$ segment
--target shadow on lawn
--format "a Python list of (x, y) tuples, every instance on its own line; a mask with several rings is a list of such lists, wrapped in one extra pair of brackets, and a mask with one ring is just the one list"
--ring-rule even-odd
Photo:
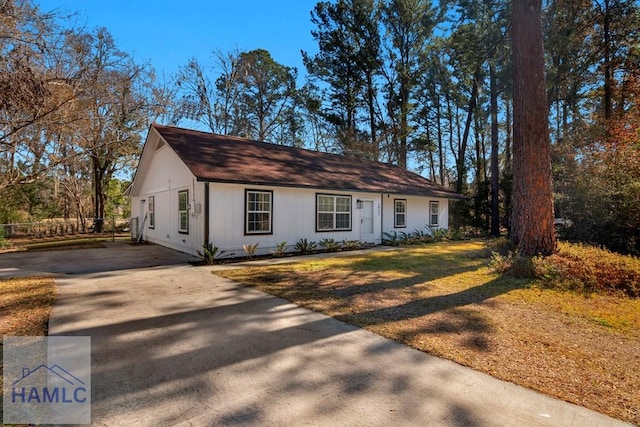
[[(461, 345), (479, 351), (489, 351), (490, 334), (494, 331), (491, 320), (477, 304), (487, 305), (487, 300), (527, 285), (526, 281), (506, 280), (500, 277), (483, 284), (444, 294), (428, 295), (431, 282), (484, 268), (488, 262), (481, 249), (455, 250), (432, 254), (411, 248), (404, 250), (374, 254), (365, 258), (354, 258), (353, 262), (340, 263), (337, 269), (331, 267), (309, 274), (293, 269), (253, 269), (245, 277), (233, 278), (255, 286), (262, 290), (308, 308), (325, 313), (350, 324), (379, 331), (379, 326), (389, 325), (394, 331), (384, 335), (408, 343), (421, 334), (449, 334), (463, 336)], [(385, 275), (391, 277), (401, 273), (401, 278), (385, 279)]]

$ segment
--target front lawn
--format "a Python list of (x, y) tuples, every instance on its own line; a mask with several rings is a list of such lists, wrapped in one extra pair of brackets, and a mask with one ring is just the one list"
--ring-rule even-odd
[(490, 253), (481, 241), (441, 243), (362, 255), (309, 260), (292, 264), (226, 270), (215, 273), (288, 300), (298, 305), (323, 313), (434, 355), (440, 356), (495, 376), (636, 424), (640, 422), (640, 299), (610, 294), (600, 294), (552, 289), (531, 279), (519, 279), (500, 275), (490, 268)]

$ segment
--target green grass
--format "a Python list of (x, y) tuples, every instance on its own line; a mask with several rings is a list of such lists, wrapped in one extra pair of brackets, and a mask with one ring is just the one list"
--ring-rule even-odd
[[(216, 273), (368, 330), (426, 352), (449, 359), (487, 373), (634, 423), (640, 422), (637, 404), (640, 399), (640, 365), (636, 356), (640, 353), (640, 299), (604, 288), (588, 291), (565, 287), (566, 276), (548, 274), (529, 278), (503, 274), (490, 266), (493, 246), (487, 247), (483, 240), (440, 243), (355, 255), (310, 260), (289, 264), (227, 270)], [(558, 378), (572, 378), (572, 381), (558, 381)], [(597, 256), (592, 260), (601, 262), (603, 257)]]

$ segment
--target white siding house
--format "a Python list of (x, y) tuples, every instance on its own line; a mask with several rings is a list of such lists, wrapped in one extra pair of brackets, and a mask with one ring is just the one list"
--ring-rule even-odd
[(356, 160), (340, 156), (172, 127), (151, 125), (134, 179), (129, 191), (131, 201), (132, 233), (144, 240), (196, 255), (205, 243), (210, 243), (220, 249), (243, 256), (243, 244), (258, 244), (258, 253), (268, 253), (282, 242), (287, 242), (290, 251), (301, 238), (317, 242), (328, 237), (337, 241), (352, 240), (381, 244), (385, 232), (424, 230), (426, 225), (447, 229), (448, 225), (448, 201), (464, 197), (420, 176), (395, 166), (376, 162)]

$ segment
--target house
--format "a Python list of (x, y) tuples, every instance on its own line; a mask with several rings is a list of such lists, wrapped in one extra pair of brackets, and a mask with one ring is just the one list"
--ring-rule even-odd
[(352, 240), (381, 244), (385, 232), (425, 230), (425, 225), (446, 229), (448, 225), (448, 201), (465, 198), (416, 174), (393, 165), (266, 143), (240, 138), (154, 124), (150, 127), (134, 179), (129, 189), (131, 202), (132, 230), (135, 236), (151, 242), (195, 255), (207, 241), (222, 250), (234, 252), (238, 256), (244, 255), (243, 244), (258, 244), (258, 253), (269, 253), (279, 242), (288, 242), (290, 251), (302, 237), (315, 242), (330, 238), (337, 241)]

